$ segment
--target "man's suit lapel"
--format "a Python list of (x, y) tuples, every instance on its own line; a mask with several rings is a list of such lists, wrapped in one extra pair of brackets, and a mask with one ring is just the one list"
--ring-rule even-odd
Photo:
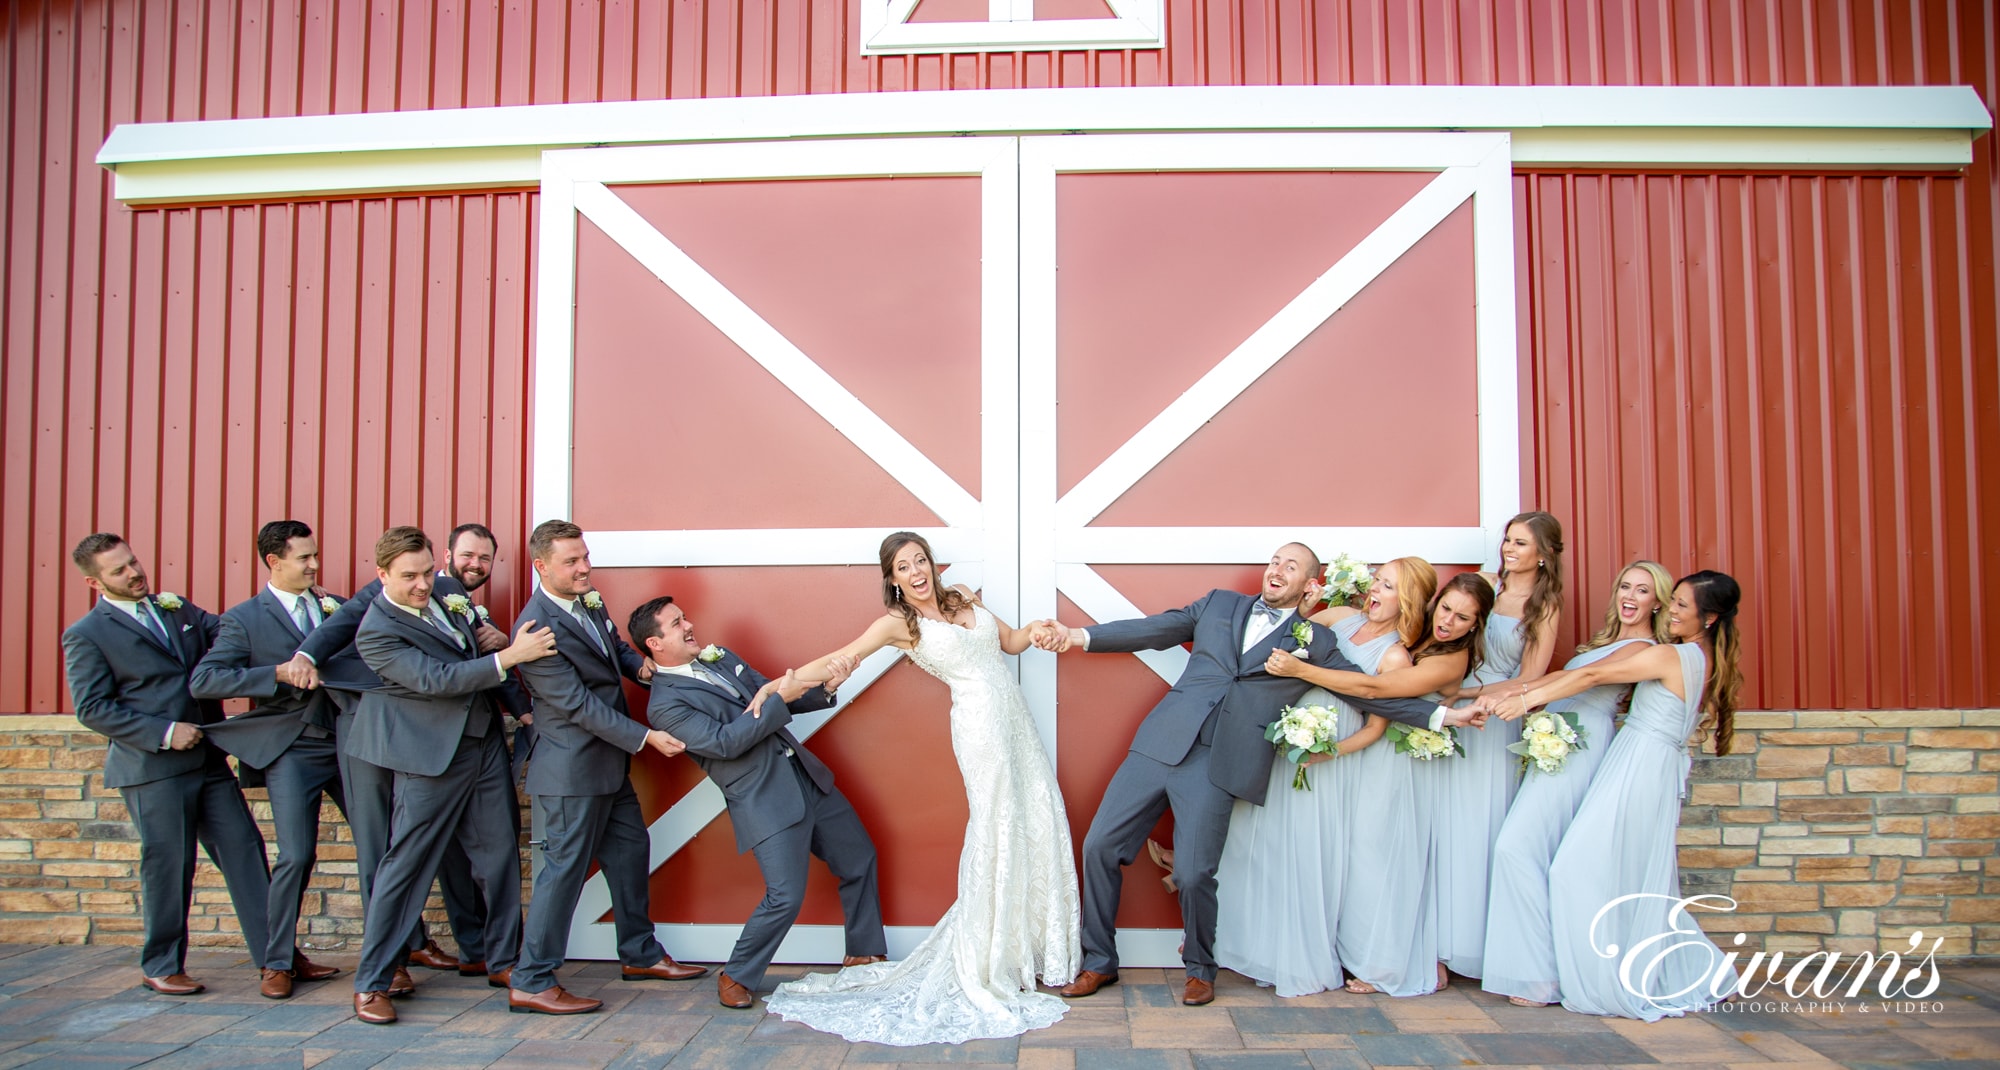
[[(585, 630), (584, 620), (579, 620), (575, 614), (564, 610), (545, 590), (538, 589), (531, 603), (538, 602), (542, 609), (542, 615), (549, 619), (551, 626), (564, 629), (593, 656), (606, 661), (609, 644), (607, 639), (604, 651), (599, 646)], [(594, 627), (598, 624), (586, 606), (583, 611), (585, 619), (591, 621), (589, 626)]]
[(294, 640), (302, 642), (306, 635), (299, 627), (295, 618), (287, 612), (268, 586), (257, 595), (257, 600), (270, 616), (283, 625)]
[[(1257, 670), (1264, 664), (1272, 650), (1279, 647), (1291, 638), (1290, 627), (1298, 619), (1294, 612), (1280, 615), (1279, 620), (1270, 633), (1255, 643), (1241, 655), (1238, 673), (1246, 674)], [(1254, 605), (1254, 601), (1244, 608), (1242, 627), (1247, 629), (1250, 615), (1249, 605)], [(1240, 628), (1235, 637), (1240, 646), (1244, 632)]]
[[(164, 657), (173, 658), (173, 652), (163, 646), (160, 637), (144, 626), (140, 624), (129, 614), (114, 606), (106, 599), (100, 598), (92, 611), (102, 613), (110, 621), (109, 626), (115, 629), (122, 629), (139, 637), (147, 648)], [(165, 619), (163, 614), (163, 625), (170, 626)]]
[[(455, 644), (438, 628), (392, 603), (384, 607), (388, 616), (415, 641), (420, 641), (426, 648), (440, 653), (448, 660), (467, 660), (466, 651)], [(427, 607), (421, 612), (427, 615), (432, 611)]]

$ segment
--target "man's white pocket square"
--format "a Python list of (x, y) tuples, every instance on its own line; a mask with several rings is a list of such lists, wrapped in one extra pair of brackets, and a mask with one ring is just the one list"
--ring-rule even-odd
[(744, 665), (740, 664), (734, 668), (735, 675), (739, 676), (744, 672)]
[(192, 626), (191, 624), (183, 624), (182, 631), (185, 632), (191, 630)]

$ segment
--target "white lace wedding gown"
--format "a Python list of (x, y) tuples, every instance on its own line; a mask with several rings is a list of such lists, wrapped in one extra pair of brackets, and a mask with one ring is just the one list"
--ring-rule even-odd
[(970, 813), (958, 869), (958, 899), (909, 958), (811, 976), (779, 986), (766, 1002), (770, 1012), (853, 1041), (907, 1046), (1006, 1037), (1051, 1025), (1065, 1014), (1064, 1000), (1036, 990), (1036, 978), (1057, 986), (1072, 980), (1080, 962), (1079, 897), (1069, 825), (1052, 769), (1017, 684), (1002, 658), (997, 621), (977, 605), (972, 629), (920, 617), (921, 638), (909, 658), (952, 688), (951, 741), (966, 788)]

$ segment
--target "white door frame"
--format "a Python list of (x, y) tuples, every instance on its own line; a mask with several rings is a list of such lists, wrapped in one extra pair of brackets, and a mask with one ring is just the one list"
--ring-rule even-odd
[[(532, 447), (534, 520), (571, 515), (576, 214), (588, 218), (936, 513), (945, 525), (930, 532), (937, 552), (1002, 616), (1017, 621), (1055, 615), (1058, 590), (1096, 620), (1136, 616), (1140, 611), (1092, 567), (1108, 563), (1238, 563), (1258, 561), (1284, 540), (1303, 539), (1377, 560), (1411, 552), (1454, 564), (1486, 561), (1520, 495), (1509, 135), (1426, 134), (1201, 134), (784, 142), (556, 151), (544, 156)], [(1473, 205), (1480, 523), (1466, 527), (1094, 527), (1100, 513), (1427, 233), (1469, 199)], [(1056, 494), (1056, 179), (1059, 174), (1120, 171), (1388, 170), (1435, 171), (1435, 178), (1236, 348), (1065, 495)], [(611, 191), (618, 183), (888, 176), (973, 174), (982, 183), (981, 500), (971, 495)], [(882, 529), (801, 528), (712, 531), (592, 531), (598, 566), (872, 564)], [(724, 811), (720, 792), (706, 779), (650, 825), (653, 868)], [(588, 882), (572, 923), (571, 957), (616, 957), (602, 875)], [(1052, 760), (1056, 758), (1056, 658), (1032, 650), (1017, 660), (1024, 691)], [(738, 926), (660, 924), (659, 935), (678, 956), (724, 960)], [(834, 962), (845, 952), (839, 926), (798, 926), (778, 951), (783, 961)], [(1122, 930), (1120, 959), (1133, 965), (1178, 965), (1178, 930)], [(887, 649), (868, 659), (843, 691), (843, 702), (866, 689), (901, 656)], [(1176, 648), (1139, 656), (1170, 684), (1185, 666), (1186, 652)], [(929, 928), (905, 925), (889, 930), (891, 954), (906, 954)], [(838, 708), (794, 722), (803, 738), (838, 714)]]

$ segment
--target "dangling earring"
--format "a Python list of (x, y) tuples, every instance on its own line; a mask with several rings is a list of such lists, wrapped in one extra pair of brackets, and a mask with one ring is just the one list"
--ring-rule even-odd
[(893, 598), (899, 602), (903, 600), (903, 597), (900, 585), (893, 586)]

